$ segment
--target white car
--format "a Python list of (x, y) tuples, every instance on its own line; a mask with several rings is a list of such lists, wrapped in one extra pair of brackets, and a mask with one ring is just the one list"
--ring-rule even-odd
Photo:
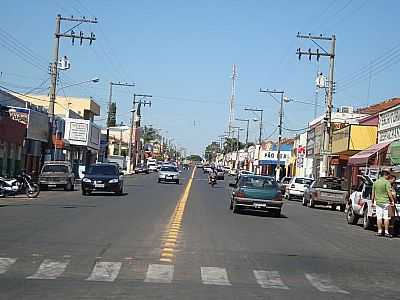
[(303, 198), (305, 189), (311, 185), (314, 180), (312, 178), (304, 177), (300, 177), (294, 176), (291, 180), (287, 187), (286, 191), (287, 193), (287, 197), (289, 200), (293, 198), (298, 198), (302, 199)]
[(151, 164), (147, 164), (149, 165), (147, 166), (149, 171), (153, 172), (157, 172), (158, 168), (157, 170), (157, 164), (153, 163), (149, 163)]
[(158, 181), (159, 183), (164, 182), (174, 182), (177, 184), (179, 184), (179, 171), (177, 167), (170, 165), (164, 165), (160, 168), (159, 172)]

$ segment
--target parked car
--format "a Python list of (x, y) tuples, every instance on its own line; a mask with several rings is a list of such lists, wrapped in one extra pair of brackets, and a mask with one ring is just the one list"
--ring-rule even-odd
[(51, 188), (62, 187), (68, 191), (74, 191), (75, 177), (70, 163), (65, 161), (49, 161), (44, 163), (41, 172), (39, 176), (39, 184), (41, 189), (46, 189)]
[(101, 164), (94, 164), (90, 166), (86, 172), (84, 172), (84, 176), (81, 183), (82, 195), (88, 195), (95, 191), (112, 192), (119, 195), (123, 195), (123, 174), (115, 164), (103, 163)]
[(339, 206), (341, 211), (345, 211), (347, 200), (348, 202), (348, 189), (343, 179), (336, 177), (321, 177), (314, 181), (311, 186), (305, 189), (302, 202), (303, 206), (309, 206), (313, 209), (317, 205), (330, 205), (332, 210), (336, 210), (337, 206)]
[(289, 184), (292, 178), (293, 177), (289, 177), (285, 176), (287, 177), (283, 177), (280, 183), (280, 187), (282, 195), (285, 196), (286, 191)]
[(136, 175), (137, 174), (149, 174), (149, 170), (146, 165), (142, 164), (141, 164), (137, 166), (136, 166), (134, 171)]
[(217, 168), (216, 170), (217, 174), (217, 180), (224, 180), (225, 171), (221, 168)]
[(235, 213), (236, 213), (243, 209), (270, 211), (278, 218), (281, 214), (282, 205), (283, 205), (281, 192), (275, 178), (267, 176), (251, 175), (244, 175), (240, 177), (239, 182), (228, 184), (234, 188), (230, 202), (230, 208)]
[[(364, 229), (371, 229), (376, 223), (376, 208), (372, 204), (372, 189), (373, 181), (377, 178), (372, 178), (369, 176), (363, 175), (359, 175), (359, 184), (351, 194), (346, 208), (346, 219), (348, 224), (354, 225), (358, 224), (359, 219), (362, 219), (362, 224)], [(399, 216), (397, 216), (392, 218), (393, 226), (393, 231), (397, 236), (400, 231), (400, 227)], [(400, 203), (395, 203), (398, 212), (400, 210)], [(396, 188), (396, 194), (400, 193), (399, 192), (399, 188)]]
[(164, 182), (174, 182), (177, 184), (179, 184), (179, 171), (177, 167), (170, 165), (163, 165), (160, 170), (159, 172), (158, 181), (159, 183)]
[(302, 199), (306, 188), (309, 187), (314, 180), (311, 178), (304, 177), (300, 177), (294, 176), (291, 180), (286, 190), (288, 200), (290, 200), (294, 198)]

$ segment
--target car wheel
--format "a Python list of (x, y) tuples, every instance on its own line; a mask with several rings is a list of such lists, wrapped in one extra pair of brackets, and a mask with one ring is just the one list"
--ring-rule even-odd
[(161, 183), (161, 179), (158, 179), (158, 183)]
[(352, 205), (349, 205), (347, 210), (346, 217), (347, 223), (352, 225), (356, 225), (358, 222), (359, 217), (356, 215), (355, 214), (353, 210)]
[(305, 198), (305, 196), (303, 196), (302, 200), (302, 204), (303, 206), (307, 206), (307, 202)]
[(231, 198), (229, 208), (231, 211), (233, 208), (233, 201)]
[(331, 206), (331, 210), (334, 211), (336, 211), (337, 205), (333, 204)]
[(122, 184), (120, 189), (116, 194), (119, 196), (123, 195), (123, 186)]
[(287, 195), (287, 200), (290, 201), (291, 200), (291, 196), (289, 192)]
[(366, 230), (371, 229), (372, 225), (371, 219), (369, 218), (368, 213), (368, 209), (366, 209), (368, 208), (364, 209), (363, 218), (363, 228)]
[(343, 212), (345, 211), (346, 207), (346, 205), (343, 205), (343, 204), (338, 207), (340, 207), (340, 211)]
[(83, 188), (82, 191), (82, 195), (85, 196), (88, 194)]
[(176, 180), (176, 184), (179, 184), (179, 180)]
[(40, 189), (43, 191), (48, 190), (48, 185), (40, 185)]

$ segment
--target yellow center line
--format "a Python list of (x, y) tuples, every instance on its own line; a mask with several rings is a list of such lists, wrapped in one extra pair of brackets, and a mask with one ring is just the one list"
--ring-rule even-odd
[(178, 202), (172, 215), (167, 229), (163, 239), (162, 240), (160, 259), (160, 262), (172, 263), (172, 258), (174, 258), (174, 254), (178, 236), (181, 230), (182, 224), (183, 215), (185, 210), (192, 184), (194, 176), (196, 169), (195, 167), (187, 184), (185, 188), (184, 192)]

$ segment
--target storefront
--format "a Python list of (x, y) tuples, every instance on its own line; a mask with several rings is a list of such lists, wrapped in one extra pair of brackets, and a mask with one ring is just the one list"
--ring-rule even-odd
[(13, 177), (21, 171), (22, 165), (22, 149), (25, 137), (26, 131), (26, 126), (10, 118), (7, 110), (0, 107), (0, 176), (7, 177)]
[(89, 120), (65, 118), (65, 129), (64, 140), (68, 142), (69, 148), (66, 152), (66, 160), (71, 161), (75, 175), (77, 176), (80, 170), (84, 169), (91, 164), (96, 162), (98, 152), (100, 148), (100, 128)]
[(10, 118), (24, 125), (26, 129), (26, 133), (23, 150), (22, 151), (21, 160), (24, 162), (23, 167), (27, 173), (33, 174), (35, 177), (39, 174), (43, 159), (43, 154), (48, 144), (49, 128), (49, 123), (47, 114), (43, 112), (25, 108), (13, 107), (9, 107), (8, 110)]
[(339, 177), (347, 177), (349, 171), (348, 168), (348, 164), (349, 158), (355, 154), (376, 144), (377, 138), (377, 127), (368, 125), (348, 125), (348, 126), (333, 132), (332, 139), (332, 151), (330, 161), (331, 169), (333, 169), (333, 175)]
[[(278, 154), (277, 147), (274, 145), (271, 150), (264, 152), (259, 162), (261, 167), (261, 175), (275, 176), (276, 172), (276, 169), (278, 165)], [(280, 158), (279, 165), (280, 163), (281, 171), (280, 173), (283, 177), (286, 173), (286, 162), (291, 156), (291, 151), (292, 145), (286, 144), (281, 145)]]

